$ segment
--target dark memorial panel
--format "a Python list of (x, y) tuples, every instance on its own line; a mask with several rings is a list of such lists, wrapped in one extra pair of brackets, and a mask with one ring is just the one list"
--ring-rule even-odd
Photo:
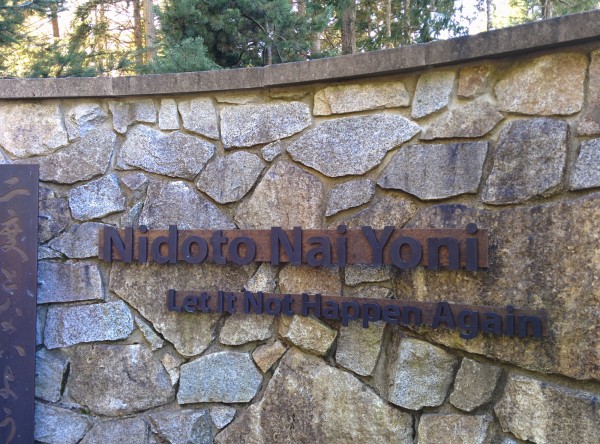
[(34, 438), (34, 397), (37, 267), (38, 188), (38, 165), (2, 165), (0, 169), (0, 424), (0, 443), (32, 443)]

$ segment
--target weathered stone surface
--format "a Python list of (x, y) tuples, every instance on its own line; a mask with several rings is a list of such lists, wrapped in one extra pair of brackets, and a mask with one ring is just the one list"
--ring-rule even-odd
[(261, 154), (266, 161), (270, 162), (286, 151), (286, 147), (284, 145), (281, 141), (277, 141), (267, 145), (261, 149)]
[(249, 407), (238, 418), (216, 437), (216, 442), (221, 444), (246, 442), (260, 444), (284, 444), (316, 442), (345, 443), (413, 443), (412, 416), (392, 407), (351, 374), (329, 366), (318, 358), (291, 349), (285, 356), (270, 381), (260, 402)]
[(177, 103), (172, 99), (162, 99), (160, 102), (159, 117), (158, 115), (159, 128), (162, 130), (177, 130), (180, 128), (180, 124)]
[(67, 199), (54, 197), (44, 199), (40, 199), (39, 204), (38, 235), (39, 242), (43, 243), (56, 236), (67, 228), (71, 221), (68, 209), (68, 203)]
[(85, 220), (99, 218), (125, 209), (125, 197), (121, 189), (116, 175), (114, 173), (105, 177), (74, 188), (69, 191), (69, 204), (73, 217), (78, 220)]
[(140, 330), (145, 338), (148, 342), (152, 351), (154, 351), (163, 347), (165, 341), (159, 337), (153, 329), (151, 325), (139, 316), (135, 316), (134, 319), (136, 325)]
[(107, 113), (103, 110), (101, 105), (97, 103), (84, 103), (73, 106), (65, 114), (65, 126), (70, 140), (73, 140), (83, 136), (91, 130), (103, 124), (108, 118)]
[(349, 290), (345, 292), (345, 296), (352, 297), (370, 298), (381, 299), (385, 299), (392, 298), (392, 290), (386, 287), (376, 286), (371, 285), (366, 287), (362, 286), (348, 289)]
[(495, 407), (496, 414), (504, 431), (509, 431), (520, 439), (539, 443), (543, 442), (548, 444), (569, 442), (586, 443), (596, 443), (600, 441), (600, 413), (597, 407), (600, 394), (596, 393), (574, 390), (554, 384), (515, 374), (510, 377), (506, 386), (503, 397)]
[(437, 444), (441, 443), (454, 444), (484, 444), (488, 443), (490, 438), (489, 433), (490, 426), (492, 422), (492, 418), (488, 416), (474, 416), (455, 414), (425, 414), (421, 416), (418, 429), (418, 440), (419, 444)]
[(229, 291), (241, 291), (243, 286), (255, 269), (253, 266), (239, 267), (209, 264), (198, 266), (179, 265), (175, 267), (167, 267), (160, 265), (140, 265), (115, 263), (111, 270), (109, 289), (134, 307), (143, 317), (151, 322), (156, 330), (167, 340), (173, 343), (178, 352), (185, 356), (193, 356), (203, 352), (212, 341), (218, 315), (195, 313), (177, 313), (168, 311), (165, 302), (167, 289), (200, 289), (208, 291), (224, 290)]
[(380, 322), (370, 324), (368, 328), (363, 328), (362, 323), (358, 321), (351, 321), (348, 326), (340, 329), (340, 335), (337, 343), (336, 360), (338, 364), (362, 376), (370, 376), (375, 368), (381, 347), (385, 324)]
[(117, 345), (95, 344), (93, 345), (82, 345), (76, 348), (71, 360), (71, 373), (68, 385), (69, 394), (74, 400), (94, 413), (109, 416), (125, 415), (155, 407), (168, 403), (174, 399), (175, 391), (164, 368), (148, 349), (142, 345)]
[(274, 292), (276, 287), (276, 279), (278, 267), (271, 265), (267, 263), (263, 263), (252, 277), (248, 281), (243, 288), (249, 291), (255, 293), (260, 291), (268, 293)]
[(421, 272), (397, 275), (396, 293), (410, 300), (438, 302), (452, 296), (450, 302), (475, 305), (504, 306), (508, 304), (518, 307), (546, 310), (548, 323), (551, 328), (550, 336), (541, 341), (482, 335), (467, 341), (459, 339), (457, 332), (438, 330), (427, 333), (433, 341), (540, 372), (561, 374), (578, 379), (600, 379), (600, 351), (597, 346), (600, 340), (600, 329), (591, 327), (597, 325), (596, 309), (599, 299), (600, 250), (589, 245), (600, 245), (600, 235), (595, 222), (600, 218), (600, 193), (567, 201), (526, 207), (506, 208), (496, 211), (477, 210), (463, 205), (441, 205), (421, 210), (406, 228), (464, 228), (471, 221), (490, 231), (489, 268), (485, 273), (456, 272), (450, 273), (431, 273)]
[(133, 319), (129, 310), (122, 301), (97, 304), (73, 306), (65, 306), (49, 307), (47, 314), (44, 335), (44, 342), (48, 349), (68, 347), (78, 343), (124, 339), (133, 331)]
[(68, 141), (67, 133), (64, 127), (62, 113), (57, 103), (17, 103), (5, 102), (0, 105), (0, 144), (9, 154), (18, 158), (48, 154), (63, 146), (67, 145)]
[(140, 218), (140, 224), (146, 225), (150, 228), (166, 228), (170, 225), (177, 225), (179, 229), (233, 229), (237, 227), (230, 218), (224, 214), (213, 204), (203, 197), (190, 185), (182, 181), (165, 183), (153, 182), (149, 185), (145, 202)]
[(280, 335), (292, 344), (301, 348), (306, 351), (320, 356), (325, 355), (335, 340), (337, 333), (336, 331), (314, 318), (295, 315), (292, 317), (283, 316), (280, 318), (279, 331)]
[(482, 201), (491, 204), (504, 204), (519, 203), (540, 195), (547, 196), (553, 194), (561, 183), (567, 154), (567, 142), (568, 126), (566, 122), (550, 119), (539, 118), (513, 121), (506, 124), (502, 131), (494, 152), (494, 162), (493, 167), (482, 192)]
[(93, 257), (98, 257), (98, 246), (99, 232), (106, 224), (95, 222), (85, 222), (81, 224), (75, 224), (69, 227), (68, 231), (49, 242), (49, 247), (58, 252), (70, 258), (75, 258), (79, 259)]
[(292, 229), (295, 225), (305, 228), (318, 228), (322, 226), (323, 203), (324, 191), (323, 186), (317, 178), (289, 162), (279, 161), (268, 170), (252, 195), (240, 204), (234, 218), (241, 228), (260, 228), (269, 229), (275, 226)]
[(402, 340), (399, 347), (397, 360), (393, 363), (389, 377), (390, 392), (388, 398), (392, 403), (408, 409), (418, 410), (424, 407), (433, 407), (441, 405), (444, 401), (453, 380), (455, 369), (458, 363), (457, 358), (440, 348), (432, 345), (424, 341), (407, 338)]
[(344, 224), (351, 228), (360, 228), (366, 225), (381, 228), (389, 225), (399, 227), (405, 224), (416, 211), (414, 204), (407, 200), (393, 198), (385, 196), (378, 200), (368, 207), (350, 216), (335, 224), (332, 228), (334, 228), (339, 224)]
[(140, 168), (146, 171), (174, 177), (179, 177), (192, 180), (202, 169), (215, 152), (215, 146), (201, 139), (177, 131), (166, 134), (144, 125), (137, 125), (128, 132), (127, 138), (121, 149), (119, 160), (119, 165), (125, 168)]
[(222, 344), (229, 345), (241, 345), (249, 342), (265, 340), (272, 336), (271, 327), (273, 323), (273, 316), (265, 315), (232, 314), (225, 322), (221, 330), (219, 339)]
[(86, 434), (80, 444), (103, 444), (123, 442), (129, 444), (149, 444), (150, 426), (141, 418), (136, 417), (118, 420), (105, 421), (95, 424), (93, 428)]
[(36, 346), (43, 344), (43, 334), (45, 326), (46, 315), (48, 306), (42, 305), (38, 305), (36, 311)]
[(38, 163), (40, 168), (40, 180), (44, 181), (71, 184), (76, 182), (90, 179), (103, 174), (108, 168), (116, 140), (116, 135), (111, 131), (103, 128), (99, 128), (90, 131), (84, 136), (57, 152), (43, 157), (38, 157), (21, 161), (15, 161), (15, 163)]
[(38, 288), (37, 303), (69, 302), (87, 300), (104, 300), (104, 295), (102, 281), (100, 270), (96, 262), (40, 262), (38, 273)]
[(198, 99), (186, 100), (179, 103), (179, 111), (182, 117), (183, 125), (184, 128), (195, 133), (214, 139), (219, 139), (219, 133), (217, 112), (211, 99), (209, 98), (196, 98)]
[(179, 410), (165, 411), (151, 414), (150, 418), (153, 430), (162, 438), (166, 440), (166, 442), (175, 444), (177, 443), (212, 444), (213, 440), (211, 425), (211, 418), (208, 410), (177, 409)]
[(288, 146), (287, 150), (294, 160), (317, 170), (330, 177), (338, 177), (348, 175), (360, 175), (379, 165), (387, 152), (397, 146), (409, 140), (420, 131), (420, 127), (402, 116), (386, 114), (377, 114), (366, 116), (350, 117), (327, 121), (306, 132)]
[(346, 285), (354, 286), (366, 282), (383, 282), (389, 280), (391, 277), (391, 266), (376, 266), (360, 264), (355, 265), (347, 265), (344, 270), (344, 280)]
[(281, 341), (276, 341), (272, 344), (265, 344), (258, 347), (255, 350), (252, 354), (252, 357), (257, 366), (264, 372), (267, 372), (279, 359), (285, 352), (287, 348)]
[(476, 193), (479, 185), (488, 148), (488, 142), (466, 142), (462, 143), (423, 145), (413, 145), (401, 148), (395, 155), (382, 173), (377, 183), (382, 188), (402, 190), (416, 196), (422, 200), (441, 199), (467, 193)]
[(482, 364), (468, 358), (464, 358), (455, 379), (454, 388), (449, 398), (450, 402), (456, 407), (462, 410), (469, 412), (489, 402), (491, 399), (497, 383), (501, 375), (501, 368), (490, 365)]
[(444, 108), (448, 105), (454, 84), (455, 75), (455, 71), (431, 71), (423, 74), (419, 77), (413, 101), (411, 117), (416, 118), (422, 118)]
[(582, 142), (579, 154), (572, 173), (570, 183), (570, 189), (574, 190), (591, 188), (600, 186), (600, 138), (588, 141)]
[(35, 403), (35, 415), (34, 436), (35, 440), (42, 443), (55, 444), (74, 444), (78, 443), (91, 426), (87, 416), (65, 409), (41, 403)]
[(259, 96), (252, 94), (226, 93), (220, 93), (215, 96), (215, 98), (218, 103), (222, 103), (242, 105), (254, 103), (258, 103), (262, 100)]
[(547, 116), (552, 115), (571, 115), (581, 110), (584, 97), (584, 83), (586, 75), (587, 61), (585, 54), (571, 53), (548, 54), (531, 60), (527, 60), (516, 64), (514, 68), (506, 74), (504, 78), (497, 83), (494, 89), (498, 102), (499, 108), (504, 111), (526, 114)]
[(314, 98), (314, 103), (313, 114), (317, 116), (348, 113), (368, 110), (401, 107), (407, 107), (410, 103), (410, 97), (403, 82), (385, 82), (387, 83), (365, 84), (354, 84), (334, 86), (330, 86), (316, 92)]
[(319, 267), (317, 268), (306, 265), (300, 266), (295, 266), (287, 265), (280, 271), (279, 280), (279, 288), (282, 293), (294, 293), (298, 294), (306, 292), (311, 294), (316, 293), (331, 295), (341, 295), (342, 286), (337, 267)]
[(133, 192), (145, 191), (149, 183), (149, 179), (147, 177), (144, 173), (133, 173), (121, 177), (122, 183)]
[(63, 380), (68, 364), (68, 358), (59, 351), (52, 352), (46, 349), (41, 349), (36, 353), (35, 376), (35, 397), (50, 402), (58, 402), (61, 398), (63, 386)]
[(174, 386), (179, 381), (180, 373), (180, 367), (184, 360), (180, 357), (178, 355), (167, 352), (161, 357), (161, 361), (171, 380), (171, 384)]
[(493, 66), (487, 62), (483, 64), (460, 69), (459, 78), (458, 89), (457, 93), (459, 97), (468, 98), (474, 98), (484, 93), (488, 90), (490, 83), (490, 78), (493, 71)]
[(113, 116), (113, 126), (116, 131), (122, 134), (126, 133), (128, 126), (136, 122), (156, 123), (156, 110), (153, 102), (151, 99), (134, 101), (126, 102), (121, 102), (109, 101), (109, 108)]
[(592, 59), (589, 68), (589, 75), (587, 99), (587, 108), (580, 119), (577, 125), (577, 130), (580, 135), (600, 135), (600, 49), (592, 53)]
[(200, 402), (215, 402), (230, 403), (249, 402), (257, 394), (262, 382), (262, 376), (252, 361), (249, 354), (236, 352), (224, 351), (209, 354), (183, 365), (181, 369), (180, 384), (177, 399), (179, 404), (184, 404)]
[(221, 110), (221, 130), (223, 143), (225, 148), (240, 147), (247, 147), (263, 143), (268, 143), (291, 136), (310, 126), (311, 122), (310, 108), (306, 104), (299, 102), (287, 102), (256, 105), (226, 106)]
[(219, 203), (223, 204), (237, 201), (243, 198), (253, 186), (259, 177), (265, 165), (258, 155), (242, 151), (238, 151), (228, 155), (218, 157), (203, 170), (196, 184), (199, 189), (207, 194)]
[(494, 105), (484, 99), (470, 102), (452, 107), (439, 116), (420, 136), (420, 140), (430, 140), (444, 138), (473, 138), (483, 136), (487, 134), (503, 119), (503, 115), (497, 111)]
[(236, 413), (236, 409), (232, 407), (226, 406), (218, 406), (210, 408), (210, 415), (214, 425), (219, 429), (221, 429), (228, 425), (234, 418)]
[(334, 187), (328, 194), (327, 199), (326, 216), (330, 216), (346, 209), (355, 207), (363, 204), (369, 202), (375, 193), (375, 183), (369, 179), (360, 179), (343, 183)]

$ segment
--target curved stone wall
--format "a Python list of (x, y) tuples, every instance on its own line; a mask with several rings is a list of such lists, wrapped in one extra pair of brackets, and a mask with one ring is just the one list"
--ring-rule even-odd
[[(4, 164), (34, 163), (40, 165), (40, 201), (36, 439), (48, 443), (164, 443), (400, 442), (595, 443), (600, 441), (600, 347), (600, 231), (600, 35), (598, 11), (461, 39), (337, 59), (261, 69), (120, 79), (0, 80), (0, 144)], [(109, 264), (98, 260), (98, 231), (105, 225), (162, 228), (175, 224), (181, 229), (325, 228), (348, 227), (464, 228), (470, 221), (490, 230), (489, 269), (476, 272), (365, 266), (322, 268), (261, 265), (157, 265)], [(342, 295), (528, 308), (547, 311), (549, 335), (541, 340), (483, 335), (464, 340), (456, 330), (413, 329), (376, 323), (364, 330), (358, 321), (345, 327), (313, 318), (245, 315), (175, 314), (166, 310), (165, 295), (168, 288)], [(528, 45), (505, 38), (517, 35), (529, 35)]]

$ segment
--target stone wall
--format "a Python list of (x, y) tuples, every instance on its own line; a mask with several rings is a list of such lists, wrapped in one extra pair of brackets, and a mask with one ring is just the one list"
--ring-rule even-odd
[[(448, 66), (373, 73), (353, 80), (327, 79), (296, 86), (292, 80), (259, 89), (231, 88), (179, 95), (164, 93), (160, 76), (140, 79), (148, 86), (155, 82), (162, 95), (70, 98), (44, 93), (45, 99), (0, 99), (0, 143), (4, 164), (37, 163), (41, 170), (35, 439), (45, 443), (300, 443), (304, 442), (501, 443), (596, 443), (600, 441), (600, 230), (600, 40), (567, 42), (553, 49), (531, 48), (511, 57), (490, 53), (484, 60), (466, 61), (459, 56)], [(339, 224), (428, 228), (463, 227), (470, 221), (490, 230), (490, 269), (477, 272), (417, 269), (404, 273), (392, 267), (348, 266), (342, 269), (260, 265), (158, 265), (108, 264), (98, 260), (98, 232), (103, 225), (213, 229), (289, 227), (336, 228)], [(165, 306), (167, 288), (328, 294), (546, 309), (550, 336), (541, 340), (482, 335), (467, 341), (451, 330), (411, 329), (377, 323), (364, 330), (357, 321), (346, 327), (312, 318), (245, 315), (173, 314)], [(402, 57), (402, 50), (379, 52), (370, 58)], [(311, 63), (302, 63), (298, 69), (310, 72)]]

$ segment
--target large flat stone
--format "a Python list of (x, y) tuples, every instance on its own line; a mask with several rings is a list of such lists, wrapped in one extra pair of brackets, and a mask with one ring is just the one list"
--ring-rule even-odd
[(429, 140), (445, 138), (472, 138), (481, 137), (489, 133), (504, 118), (502, 114), (498, 112), (495, 106), (484, 99), (482, 100), (474, 100), (463, 105), (459, 105), (452, 107), (441, 115), (427, 127), (420, 137), (421, 140)]
[(253, 362), (249, 354), (237, 352), (225, 351), (209, 354), (183, 365), (181, 369), (180, 384), (177, 399), (179, 404), (185, 404), (201, 402), (242, 403), (250, 402), (258, 392), (262, 382), (262, 376)]
[(238, 206), (235, 219), (241, 228), (248, 228), (255, 229), (260, 228), (269, 229), (276, 226), (290, 229), (296, 226), (307, 228), (320, 228), (322, 223), (324, 192), (323, 186), (317, 178), (289, 162), (279, 161), (269, 169), (257, 186), (253, 194)]
[(411, 201), (388, 196), (384, 196), (376, 201), (368, 207), (332, 225), (331, 228), (335, 229), (338, 224), (344, 224), (351, 228), (360, 228), (366, 225), (381, 229), (386, 226), (391, 226), (402, 227), (416, 211), (416, 207)]
[(56, 197), (50, 197), (48, 198), (40, 199), (39, 204), (38, 233), (38, 238), (40, 243), (43, 243), (53, 238), (66, 229), (72, 221), (69, 212), (67, 199)]
[(375, 368), (381, 348), (385, 324), (380, 322), (370, 324), (368, 328), (363, 328), (361, 321), (353, 321), (346, 327), (341, 328), (337, 344), (336, 357), (336, 362), (340, 365), (362, 376), (370, 376)]
[(489, 89), (491, 76), (494, 71), (494, 66), (490, 63), (484, 63), (482, 64), (464, 68), (460, 70), (457, 94), (459, 97), (470, 98), (476, 97), (484, 93)]
[(68, 230), (49, 242), (48, 246), (54, 250), (64, 255), (69, 258), (75, 259), (80, 259), (94, 257), (98, 257), (98, 246), (99, 232), (106, 224), (95, 222), (84, 222), (84, 223), (71, 225)]
[(316, 92), (314, 98), (314, 103), (313, 114), (319, 116), (348, 113), (368, 110), (401, 107), (407, 107), (410, 103), (410, 96), (403, 82), (384, 82), (386, 83), (366, 84), (350, 84), (334, 86), (330, 86)]
[(342, 286), (338, 268), (333, 266), (331, 267), (313, 267), (306, 265), (299, 266), (287, 265), (280, 271), (279, 278), (279, 288), (281, 292), (286, 293), (298, 294), (306, 292), (310, 294), (319, 293), (329, 295), (341, 295), (342, 290)]
[(418, 444), (437, 444), (441, 443), (450, 444), (485, 444), (489, 442), (491, 437), (490, 430), (492, 422), (492, 417), (481, 415), (473, 416), (457, 414), (423, 414), (420, 419), (418, 429)]
[(15, 161), (15, 163), (37, 163), (40, 168), (40, 180), (44, 181), (71, 184), (79, 181), (88, 180), (104, 174), (109, 165), (116, 140), (116, 135), (108, 129), (100, 128), (90, 131), (83, 136), (57, 152), (41, 157), (37, 157), (21, 161)]
[(136, 125), (128, 132), (126, 141), (122, 145), (117, 164), (125, 168), (140, 168), (146, 171), (173, 177), (178, 177), (191, 180), (200, 172), (215, 152), (215, 146), (199, 138), (177, 131), (166, 134), (144, 125)]
[(388, 381), (390, 388), (388, 399), (392, 403), (411, 410), (419, 410), (424, 407), (436, 407), (443, 403), (453, 381), (455, 370), (458, 364), (457, 358), (440, 348), (420, 340), (405, 338), (400, 343), (397, 359), (392, 365)]
[(211, 427), (211, 417), (209, 411), (205, 409), (198, 410), (186, 409), (179, 409), (175, 410), (168, 410), (150, 414), (149, 417), (152, 424), (152, 429), (163, 439), (168, 443), (203, 444), (212, 444), (213, 440), (213, 435)]
[(279, 334), (290, 343), (306, 351), (320, 356), (325, 355), (331, 347), (337, 336), (337, 332), (320, 321), (312, 317), (307, 317), (295, 315), (291, 317), (284, 316), (280, 318), (279, 330)]
[(483, 364), (468, 358), (463, 358), (460, 369), (457, 373), (454, 384), (454, 388), (449, 398), (450, 402), (456, 407), (465, 411), (470, 412), (487, 403), (491, 400), (495, 389), (502, 372), (500, 368), (489, 364)]
[(113, 126), (116, 132), (123, 134), (126, 133), (129, 126), (135, 122), (156, 123), (156, 110), (152, 99), (142, 99), (144, 100), (124, 101), (110, 101), (108, 105), (110, 110), (113, 115)]
[(509, 431), (520, 439), (540, 443), (556, 444), (568, 442), (587, 443), (596, 443), (600, 441), (600, 413), (597, 407), (600, 394), (566, 388), (559, 385), (519, 375), (513, 374), (509, 379), (504, 391), (503, 397), (495, 407), (496, 414), (504, 431)]
[(35, 374), (35, 397), (50, 402), (58, 402), (62, 396), (63, 384), (65, 375), (69, 362), (68, 357), (59, 351), (50, 351), (46, 349), (41, 349), (36, 353)]
[(95, 424), (93, 428), (86, 434), (80, 444), (105, 444), (122, 442), (129, 444), (150, 444), (150, 429), (148, 424), (140, 417), (134, 417), (132, 418), (104, 421)]
[(44, 342), (48, 349), (67, 347), (80, 343), (102, 341), (112, 341), (126, 338), (133, 330), (133, 318), (127, 306), (121, 301), (96, 304), (73, 306), (57, 306), (48, 308), (44, 333)]
[(580, 147), (580, 151), (573, 169), (570, 182), (570, 189), (574, 190), (600, 187), (600, 138), (582, 142)]
[(19, 103), (3, 102), (0, 106), (0, 145), (11, 155), (18, 158), (49, 154), (68, 143), (67, 131), (64, 126), (62, 112), (56, 102), (45, 103), (41, 102)]
[(499, 205), (523, 202), (536, 196), (547, 196), (556, 192), (562, 180), (567, 154), (567, 144), (568, 126), (566, 122), (550, 119), (540, 118), (519, 120), (507, 123), (502, 130), (494, 151), (494, 161), (492, 170), (485, 183), (482, 193), (482, 200), (486, 203)]
[(176, 130), (180, 129), (180, 124), (177, 104), (174, 99), (161, 99), (158, 120), (159, 128), (162, 130)]
[(242, 151), (238, 151), (228, 155), (218, 157), (206, 167), (199, 177), (197, 183), (197, 187), (218, 202), (222, 204), (235, 202), (243, 198), (254, 185), (259, 177), (265, 165), (258, 155)]
[(597, 50), (592, 53), (592, 59), (589, 67), (588, 82), (587, 107), (580, 119), (577, 125), (577, 130), (580, 135), (600, 135), (600, 50)]
[(77, 402), (96, 414), (108, 416), (121, 416), (166, 404), (174, 399), (175, 391), (165, 370), (159, 360), (143, 345), (117, 345), (96, 344), (77, 346), (71, 360), (71, 372), (68, 384), (69, 395)]
[(102, 280), (100, 270), (97, 263), (93, 262), (47, 262), (43, 261), (39, 263), (38, 276), (38, 286), (37, 303), (70, 302), (86, 300), (103, 300), (104, 296)]
[(462, 143), (423, 145), (411, 145), (400, 149), (394, 156), (382, 173), (377, 183), (381, 188), (392, 189), (399, 189), (414, 195), (423, 200), (441, 199), (467, 193), (476, 193), (480, 182), (488, 147), (488, 142), (466, 142)]
[(264, 372), (266, 372), (280, 359), (282, 355), (286, 352), (287, 348), (283, 343), (278, 340), (272, 344), (265, 344), (258, 347), (255, 350), (252, 354), (252, 357), (257, 366)]
[(78, 443), (91, 426), (89, 418), (85, 415), (74, 412), (70, 410), (36, 402), (35, 407), (35, 414), (34, 437), (36, 441), (49, 444), (74, 444)]
[(125, 197), (119, 184), (117, 176), (114, 173), (105, 177), (71, 189), (69, 192), (69, 205), (73, 217), (78, 220), (86, 220), (98, 218), (114, 213), (123, 211), (125, 208)]
[(220, 333), (219, 340), (222, 344), (229, 345), (241, 345), (249, 342), (260, 341), (268, 339), (272, 336), (271, 327), (273, 323), (273, 316), (267, 315), (250, 315), (249, 314), (232, 314), (225, 322)]
[(291, 348), (285, 355), (270, 381), (260, 402), (249, 407), (215, 438), (218, 444), (245, 442), (259, 444), (289, 444), (315, 442), (344, 443), (399, 443), (408, 444), (413, 442), (412, 416), (389, 405), (355, 377), (348, 373), (328, 365), (320, 359)]
[(293, 159), (330, 177), (338, 177), (348, 175), (360, 175), (379, 165), (387, 152), (409, 140), (420, 131), (420, 126), (399, 115), (383, 114), (376, 114), (367, 116), (350, 117), (327, 121), (306, 132), (288, 146), (287, 150)]
[(344, 281), (346, 285), (353, 286), (367, 282), (383, 282), (391, 279), (391, 266), (377, 266), (365, 264), (358, 264), (354, 265), (347, 265), (344, 269)]
[(558, 373), (577, 379), (600, 379), (600, 352), (597, 345), (600, 340), (600, 331), (596, 326), (600, 295), (596, 277), (600, 274), (600, 249), (592, 247), (600, 244), (600, 236), (595, 222), (600, 216), (600, 194), (541, 205), (509, 208), (496, 211), (480, 210), (463, 205), (441, 205), (421, 210), (406, 228), (464, 228), (471, 221), (490, 231), (489, 269), (475, 273), (468, 272), (432, 273), (419, 271), (397, 275), (396, 294), (403, 294), (406, 299), (436, 302), (443, 300), (456, 303), (505, 307), (507, 305), (546, 311), (550, 335), (542, 340), (512, 338), (494, 335), (480, 335), (470, 340), (459, 339), (458, 333), (440, 329), (428, 332), (427, 336), (437, 342), (539, 372)]
[(219, 139), (218, 115), (214, 105), (210, 98), (195, 98), (197, 99), (186, 100), (179, 103), (178, 108), (182, 118), (184, 128), (190, 131), (212, 139)]
[(195, 266), (183, 265), (168, 267), (161, 265), (139, 265), (115, 263), (111, 270), (109, 289), (134, 307), (143, 317), (151, 322), (154, 328), (167, 340), (173, 343), (178, 352), (185, 356), (192, 356), (202, 353), (214, 339), (214, 330), (219, 316), (214, 314), (192, 313), (176, 313), (167, 310), (166, 299), (168, 289), (185, 290), (183, 289), (214, 291), (218, 290), (233, 291), (241, 291), (244, 285), (255, 269), (253, 266), (239, 267), (209, 264), (204, 264)]
[(237, 225), (233, 221), (213, 204), (203, 197), (188, 183), (180, 181), (166, 183), (158, 182), (152, 182), (148, 187), (146, 199), (138, 222), (152, 228), (166, 228), (170, 225), (177, 225), (179, 229), (235, 229)]
[(311, 118), (309, 106), (300, 102), (293, 102), (275, 103), (256, 105), (226, 106), (221, 109), (221, 128), (222, 140), (225, 148), (240, 147), (247, 147), (271, 142), (288, 137), (301, 131), (311, 125)]
[(108, 118), (107, 114), (99, 103), (80, 103), (73, 106), (65, 112), (65, 126), (70, 140), (74, 140), (84, 135), (93, 129), (102, 125)]
[(359, 206), (370, 201), (375, 193), (375, 182), (369, 179), (359, 179), (354, 181), (345, 182), (332, 188), (328, 194), (327, 199), (326, 216), (331, 216), (346, 209)]
[(586, 75), (587, 59), (585, 55), (577, 53), (559, 53), (557, 54), (550, 54), (517, 63), (494, 88), (499, 108), (504, 111), (524, 114), (545, 116), (554, 115), (570, 115), (582, 110), (584, 95), (584, 83)]
[(437, 70), (424, 73), (419, 77), (413, 101), (411, 116), (413, 118), (422, 118), (444, 108), (448, 105), (452, 91), (456, 73), (452, 71)]

